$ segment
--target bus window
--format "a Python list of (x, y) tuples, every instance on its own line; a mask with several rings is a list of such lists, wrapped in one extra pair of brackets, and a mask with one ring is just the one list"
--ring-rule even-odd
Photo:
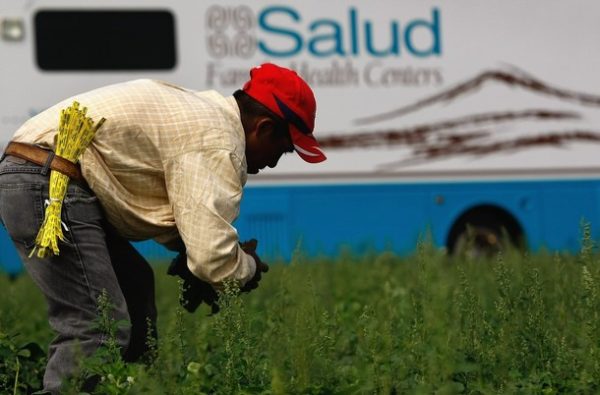
[(134, 11), (130, 10), (41, 10), (35, 14), (35, 45), (37, 64), (43, 70), (54, 71), (142, 70), (166, 70), (174, 68), (176, 64), (175, 24), (173, 15), (169, 11), (157, 10)]

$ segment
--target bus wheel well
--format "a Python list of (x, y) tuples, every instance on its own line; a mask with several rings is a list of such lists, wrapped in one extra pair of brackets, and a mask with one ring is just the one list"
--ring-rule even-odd
[[(524, 236), (523, 228), (512, 214), (499, 206), (486, 204), (472, 207), (459, 216), (453, 225), (447, 237), (446, 246), (450, 254), (454, 254), (459, 246), (461, 240), (465, 238), (470, 229), (476, 233), (487, 235), (488, 239), (491, 234), (495, 240), (508, 237), (508, 242), (513, 246), (517, 248), (524, 247), (523, 235)], [(485, 245), (482, 249), (486, 249)]]

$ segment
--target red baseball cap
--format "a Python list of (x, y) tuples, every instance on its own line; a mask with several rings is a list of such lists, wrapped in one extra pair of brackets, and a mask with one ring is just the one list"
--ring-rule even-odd
[(313, 134), (316, 111), (316, 102), (313, 92), (306, 82), (294, 71), (271, 63), (266, 63), (250, 70), (250, 80), (243, 86), (243, 91), (279, 116), (288, 123), (290, 135), (296, 151), (303, 160), (312, 163), (323, 162), (326, 158)]

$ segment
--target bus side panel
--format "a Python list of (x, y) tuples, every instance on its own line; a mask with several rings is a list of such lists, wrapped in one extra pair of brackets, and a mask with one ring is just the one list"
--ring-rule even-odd
[(546, 247), (551, 250), (576, 252), (580, 249), (582, 238), (582, 224), (585, 222), (590, 224), (592, 232), (592, 238), (597, 239), (600, 235), (598, 231), (600, 215), (598, 208), (598, 182), (590, 181), (591, 182), (572, 185), (565, 183), (555, 183), (545, 188), (541, 195), (541, 206), (544, 214), (541, 218), (542, 225), (540, 231), (545, 243), (538, 247)]
[[(276, 251), (288, 259), (299, 241), (303, 252), (313, 255), (322, 254), (335, 255), (343, 246), (358, 254), (373, 248), (378, 251), (389, 249), (402, 253), (412, 252), (418, 240), (430, 230), (435, 246), (444, 247), (451, 229), (460, 216), (470, 209), (483, 205), (492, 205), (504, 210), (518, 222), (522, 229), (528, 248), (535, 252), (545, 247), (551, 250), (576, 252), (581, 246), (581, 221), (596, 222), (600, 216), (595, 181), (560, 181), (432, 183), (402, 184), (375, 186), (371, 185), (337, 186), (251, 187), (242, 204), (241, 216), (238, 225), (241, 234), (260, 239), (267, 253)], [(256, 217), (277, 218), (276, 232), (269, 232), (267, 226), (259, 227)], [(598, 227), (592, 226), (592, 238), (599, 238)]]
[(421, 191), (408, 189), (401, 185), (391, 186), (372, 186), (358, 185), (350, 186), (300, 188), (293, 196), (293, 240), (301, 238), (308, 254), (319, 254), (334, 255), (341, 247), (360, 254), (372, 249), (379, 250), (391, 249), (403, 253), (413, 250), (420, 235), (426, 231), (427, 223), (427, 208), (424, 195)]
[[(290, 259), (294, 250), (298, 247), (305, 253), (312, 256), (322, 254), (332, 256), (342, 248), (358, 254), (373, 249), (378, 250), (391, 249), (402, 252), (411, 251), (419, 238), (426, 230), (427, 210), (424, 192), (413, 192), (400, 186), (343, 185), (339, 186), (250, 187), (245, 195), (242, 203), (241, 216), (236, 224), (242, 238), (255, 237), (259, 240), (259, 253), (270, 255), (274, 252), (286, 260)], [(270, 228), (277, 231), (269, 233), (265, 232), (270, 226), (261, 225), (260, 218), (272, 218)], [(277, 250), (278, 242), (282, 248)]]
[(283, 257), (289, 260), (290, 252), (289, 246), (293, 244), (291, 240), (289, 200), (290, 191), (285, 188), (245, 188), (240, 211), (241, 215), (234, 223), (241, 241), (249, 240), (253, 238), (258, 240), (258, 253), (264, 257)]
[[(592, 224), (592, 237), (595, 241), (600, 235), (597, 223), (600, 216), (598, 205), (599, 187), (597, 181), (538, 181), (534, 182), (492, 182), (424, 183), (376, 185), (355, 185), (248, 187), (244, 192), (240, 216), (235, 225), (242, 241), (253, 237), (259, 240), (259, 254), (269, 258), (280, 257), (289, 261), (296, 248), (309, 255), (335, 255), (343, 248), (359, 254), (372, 250), (391, 250), (401, 253), (412, 252), (420, 237), (430, 230), (435, 246), (444, 247), (451, 228), (463, 213), (476, 206), (491, 205), (501, 208), (515, 218), (522, 228), (529, 248), (534, 251), (544, 248), (554, 251), (578, 252), (581, 244), (581, 225), (583, 220)], [(11, 275), (23, 270), (19, 258), (6, 231), (0, 226), (0, 268)], [(133, 243), (146, 258), (152, 261), (170, 259), (175, 255), (153, 242)]]
[(10, 275), (14, 275), (19, 274), (23, 270), (20, 258), (6, 230), (3, 226), (0, 226), (0, 271), (6, 273)]

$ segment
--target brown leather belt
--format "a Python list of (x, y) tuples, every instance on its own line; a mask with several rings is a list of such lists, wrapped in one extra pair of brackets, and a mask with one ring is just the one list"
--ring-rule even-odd
[(42, 166), (45, 166), (51, 155), (53, 156), (49, 165), (50, 169), (58, 171), (63, 174), (67, 175), (70, 179), (81, 182), (85, 182), (79, 166), (66, 159), (56, 155), (53, 152), (34, 145), (17, 142), (10, 142), (5, 150), (5, 154), (21, 158)]

